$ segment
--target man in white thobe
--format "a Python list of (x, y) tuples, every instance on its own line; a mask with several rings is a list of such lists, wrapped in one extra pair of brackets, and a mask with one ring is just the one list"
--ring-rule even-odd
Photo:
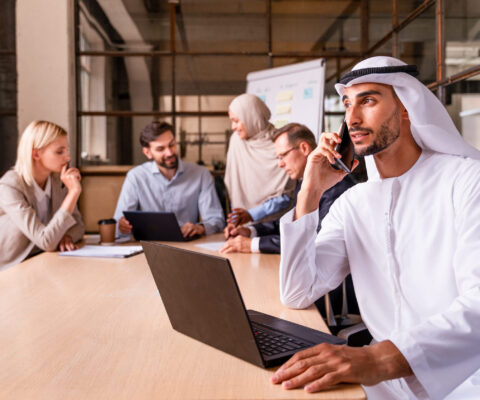
[(347, 108), (345, 118), (356, 153), (366, 157), (369, 180), (348, 190), (333, 205), (323, 222), (321, 231), (316, 236), (318, 198), (322, 193), (342, 178), (344, 173), (329, 167), (339, 155), (333, 148), (341, 140), (336, 133), (322, 133), (317, 149), (310, 155), (296, 207), (281, 219), (282, 256), (280, 270), (281, 301), (286, 305), (295, 308), (307, 307), (320, 296), (337, 286), (351, 272), (362, 317), (374, 339), (374, 344), (360, 348), (322, 344), (296, 354), (275, 373), (271, 380), (287, 389), (303, 386), (310, 393), (341, 382), (357, 382), (363, 384), (369, 399), (480, 399), (480, 156), (480, 152), (464, 142), (443, 106), (430, 91), (414, 77), (415, 68), (391, 57), (374, 57), (361, 62), (335, 86)]

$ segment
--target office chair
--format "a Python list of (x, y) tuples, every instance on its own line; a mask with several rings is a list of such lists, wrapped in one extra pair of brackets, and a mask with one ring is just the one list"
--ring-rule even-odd
[(222, 176), (216, 175), (214, 177), (214, 183), (216, 192), (218, 197), (221, 204), (224, 215), (225, 220), (226, 219), (231, 210), (230, 209), (230, 201), (227, 189)]
[(372, 338), (361, 318), (356, 299), (351, 277), (349, 274), (339, 287), (326, 294), (322, 299), (320, 299), (315, 303), (325, 320), (332, 334), (344, 338), (349, 346), (360, 347), (369, 344)]

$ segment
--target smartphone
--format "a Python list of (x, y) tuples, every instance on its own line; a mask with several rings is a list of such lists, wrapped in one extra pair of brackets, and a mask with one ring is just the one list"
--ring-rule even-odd
[(335, 159), (335, 163), (330, 165), (335, 169), (343, 169), (347, 174), (351, 173), (351, 169), (353, 165), (354, 155), (354, 150), (352, 141), (351, 141), (346, 122), (344, 121), (341, 126), (338, 134), (342, 141), (335, 146), (335, 151), (341, 154), (341, 159)]

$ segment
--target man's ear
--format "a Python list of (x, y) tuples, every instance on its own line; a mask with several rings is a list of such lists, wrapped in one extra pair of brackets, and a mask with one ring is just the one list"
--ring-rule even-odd
[(146, 157), (150, 160), (153, 158), (152, 154), (149, 147), (142, 147), (142, 151)]
[(310, 148), (310, 147), (306, 142), (302, 141), (303, 142), (300, 142), (298, 146), (300, 151), (303, 153), (301, 154), (308, 155), (312, 150)]
[(409, 116), (408, 112), (405, 107), (402, 106), (401, 117), (401, 118), (405, 120), (409, 120)]

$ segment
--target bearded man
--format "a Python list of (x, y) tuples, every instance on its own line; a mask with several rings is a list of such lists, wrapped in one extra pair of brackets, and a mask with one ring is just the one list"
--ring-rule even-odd
[(318, 147), (309, 157), (295, 208), (282, 217), (280, 229), (282, 250), (280, 272), (281, 301), (289, 307), (304, 308), (337, 285), (351, 272), (362, 318), (374, 339), (371, 345), (360, 348), (322, 344), (296, 354), (274, 374), (271, 381), (288, 389), (303, 386), (307, 392), (314, 392), (340, 382), (362, 383), (369, 399), (474, 399), (480, 392), (480, 349), (478, 345), (480, 326), (480, 152), (464, 142), (444, 107), (432, 93), (412, 75), (417, 75), (416, 67), (390, 57), (373, 57), (358, 64), (335, 86), (346, 108), (345, 118), (356, 154), (365, 156), (369, 180), (353, 187), (338, 198), (323, 221), (320, 233), (316, 234), (318, 201), (324, 192), (343, 178), (345, 172), (332, 169), (330, 165), (340, 155), (333, 149), (341, 140), (336, 133), (323, 133)]
[[(150, 161), (131, 169), (127, 174), (118, 200), (114, 218), (118, 221), (118, 232), (122, 234), (130, 234), (133, 225), (123, 216), (123, 211), (135, 210), (173, 212), (176, 216), (184, 237), (190, 237), (220, 232), (225, 225), (223, 212), (215, 190), (213, 179), (207, 169), (193, 163), (183, 162), (178, 155), (176, 142), (172, 126), (165, 122), (154, 121), (148, 124), (142, 131), (140, 137), (143, 152)], [(199, 221), (201, 215), (201, 224)]]

